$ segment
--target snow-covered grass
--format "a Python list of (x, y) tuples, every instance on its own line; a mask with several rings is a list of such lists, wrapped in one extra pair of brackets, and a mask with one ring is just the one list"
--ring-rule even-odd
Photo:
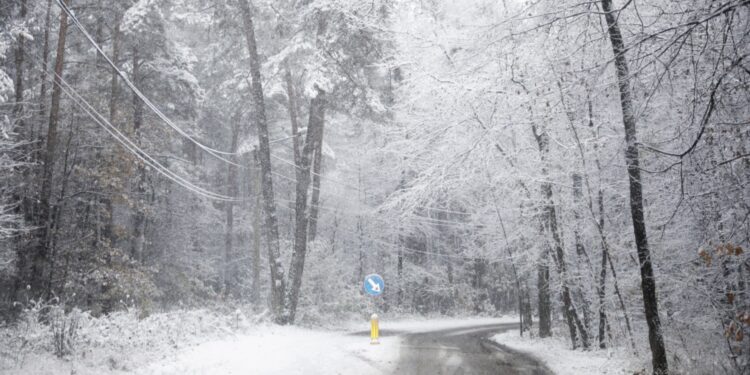
[(504, 346), (517, 351), (527, 353), (540, 360), (553, 372), (558, 375), (601, 375), (605, 374), (616, 375), (621, 375), (638, 373), (644, 369), (644, 365), (636, 358), (626, 354), (624, 350), (613, 349), (584, 351), (580, 350), (571, 350), (569, 341), (564, 337), (532, 338), (525, 336), (521, 338), (517, 329), (494, 335), (491, 339)]

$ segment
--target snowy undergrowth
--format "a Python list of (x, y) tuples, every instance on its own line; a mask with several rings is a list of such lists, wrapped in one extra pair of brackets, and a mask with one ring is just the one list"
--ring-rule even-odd
[(97, 318), (83, 312), (74, 311), (66, 313), (57, 324), (65, 323), (69, 327), (72, 322), (74, 329), (65, 338), (66, 354), (60, 358), (55, 355), (57, 343), (54, 325), (41, 323), (37, 313), (29, 311), (17, 325), (0, 328), (0, 374), (93, 374), (130, 372), (146, 363), (155, 362), (174, 355), (178, 352), (213, 339), (225, 338), (246, 332), (266, 318), (263, 314), (250, 317), (239, 310), (228, 312), (205, 310), (176, 311), (154, 314), (140, 320), (137, 310), (132, 309)]
[(524, 336), (520, 337), (518, 330), (512, 330), (495, 335), (491, 339), (499, 344), (514, 350), (528, 354), (540, 360), (554, 373), (558, 375), (601, 375), (605, 374), (620, 375), (643, 373), (645, 365), (636, 358), (628, 355), (624, 350), (612, 349), (585, 351), (570, 349), (570, 343), (563, 336), (557, 337), (542, 338)]

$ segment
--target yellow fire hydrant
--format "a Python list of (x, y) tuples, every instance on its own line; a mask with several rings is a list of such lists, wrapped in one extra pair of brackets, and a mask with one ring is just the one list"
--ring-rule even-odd
[(377, 314), (372, 314), (371, 317), (371, 345), (374, 345), (379, 344), (379, 319)]

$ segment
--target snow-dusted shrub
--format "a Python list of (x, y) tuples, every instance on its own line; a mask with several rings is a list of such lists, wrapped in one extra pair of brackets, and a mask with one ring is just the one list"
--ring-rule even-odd
[(347, 273), (339, 271), (343, 258), (346, 254), (339, 252), (331, 252), (330, 246), (322, 241), (317, 241), (312, 244), (308, 257), (309, 264), (315, 264), (317, 267), (307, 267), (305, 271), (296, 323), (304, 325), (327, 326), (333, 326), (342, 321), (349, 321), (362, 318), (364, 313), (369, 316), (368, 297), (363, 294), (360, 281), (355, 279), (354, 273)]
[(51, 305), (48, 319), (50, 329), (52, 334), (54, 350), (55, 355), (59, 358), (73, 353), (75, 349), (75, 341), (78, 334), (81, 312), (76, 307), (68, 313), (65, 312), (63, 307), (59, 305)]
[[(750, 302), (747, 291), (747, 275), (750, 270), (750, 255), (740, 246), (729, 243), (720, 243), (702, 247), (697, 252), (697, 259), (673, 273), (682, 283), (668, 286), (664, 304), (667, 312), (664, 320), (668, 351), (673, 352), (673, 360), (675, 371), (687, 373), (746, 373), (750, 367), (750, 353), (747, 349), (750, 342)], [(688, 305), (680, 304), (686, 300), (695, 301)], [(683, 285), (692, 286), (686, 289)], [(700, 340), (692, 339), (699, 336)]]
[(180, 349), (214, 339), (218, 339), (248, 330), (267, 319), (267, 314), (252, 316), (243, 308), (225, 308), (213, 310), (209, 309), (155, 313), (143, 318), (139, 310), (133, 307), (107, 315), (96, 317), (87, 312), (75, 310), (65, 311), (61, 305), (34, 303), (24, 310), (21, 318), (12, 326), (0, 326), (0, 374), (6, 370), (24, 373), (40, 363), (52, 363), (56, 366), (74, 366), (91, 370), (95, 373), (100, 369), (128, 371)]
[(51, 305), (43, 300), (35, 301), (31, 300), (23, 308), (19, 317), (12, 326), (0, 327), (0, 362), (0, 370), (14, 364), (23, 364), (30, 353), (39, 352), (52, 352), (52, 334), (48, 325), (43, 322), (43, 315), (49, 313)]

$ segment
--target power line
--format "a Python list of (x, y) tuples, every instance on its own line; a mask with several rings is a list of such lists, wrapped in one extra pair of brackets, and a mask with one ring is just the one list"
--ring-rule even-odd
[[(440, 224), (458, 226), (476, 227), (477, 225), (464, 222), (446, 220), (426, 217), (419, 215), (414, 215), (417, 217), (412, 217), (406, 218), (407, 220), (428, 222), (432, 224)], [(365, 195), (375, 196), (367, 193), (359, 188), (339, 181), (317, 173), (310, 171), (310, 173), (345, 187), (352, 189)], [(271, 153), (272, 158), (276, 159), (284, 163), (297, 168), (302, 169), (302, 167), (291, 161), (285, 159)], [(433, 211), (451, 213), (458, 213), (464, 215), (471, 215), (470, 213), (454, 211), (444, 210), (432, 207), (422, 207)], [(280, 176), (288, 180), (293, 181), (289, 178), (284, 175)]]
[[(374, 216), (367, 216), (368, 212), (359, 212), (326, 206), (316, 205), (310, 205), (310, 207), (314, 207), (334, 213), (341, 214), (345, 217), (349, 217), (353, 218), (358, 217), (367, 217), (376, 221), (374, 222), (384, 225), (388, 227), (391, 226), (391, 222), (385, 218)], [(410, 218), (406, 218), (404, 223), (399, 225), (399, 229), (407, 229), (422, 228), (426, 225), (437, 225), (439, 224), (428, 222), (421, 222), (416, 219), (412, 220)], [(464, 228), (475, 228), (479, 226), (478, 224), (464, 223), (457, 223), (453, 224), (443, 224), (446, 226), (450, 226), (457, 229)], [(280, 201), (287, 204), (296, 204), (296, 202), (291, 200), (281, 198), (277, 198), (277, 204), (281, 205)], [(296, 210), (294, 207), (283, 207), (292, 210)]]
[[(328, 181), (361, 193), (366, 196), (372, 197), (377, 199), (378, 197), (370, 193), (368, 193), (360, 188), (332, 178), (321, 174), (310, 171), (310, 173)], [(431, 211), (440, 212), (451, 214), (463, 215), (467, 216), (472, 215), (472, 213), (456, 211), (427, 206), (419, 206), (415, 208), (419, 208), (426, 209)], [(285, 159), (274, 154), (271, 154), (271, 157), (293, 167), (302, 170), (303, 168), (291, 161)], [(446, 221), (450, 223), (465, 224), (460, 222), (450, 221)], [(436, 221), (441, 219), (436, 219), (428, 218)]]
[(466, 222), (455, 221), (435, 219), (417, 215), (411, 216), (404, 218), (407, 220), (425, 223), (436, 225), (441, 225), (459, 227), (471, 227), (475, 228), (483, 226), (481, 224), (477, 224)]
[[(237, 202), (242, 200), (236, 198), (216, 193), (200, 187), (183, 178), (165, 167), (138, 146), (123, 134), (107, 120), (71, 86), (59, 75), (55, 71), (54, 75), (55, 79), (47, 71), (42, 68), (41, 70), (47, 78), (53, 85), (57, 85), (68, 97), (96, 123), (120, 143), (122, 147), (129, 151), (145, 163), (170, 180), (191, 191), (207, 198), (216, 200)], [(38, 64), (39, 60), (38, 56), (32, 55)]]
[[(236, 202), (242, 200), (223, 195), (206, 190), (191, 183), (168, 169), (159, 163), (136, 145), (116, 128), (110, 123), (83, 98), (61, 77), (55, 73), (55, 75), (65, 87), (52, 80), (52, 83), (58, 85), (68, 97), (72, 100), (98, 124), (102, 127), (120, 143), (124, 147), (148, 165), (151, 166), (167, 178), (196, 193), (211, 199)], [(406, 246), (389, 242), (361, 233), (355, 233), (347, 229), (339, 228), (343, 231), (357, 236), (361, 236), (375, 242), (411, 253), (437, 256), (465, 260), (485, 260), (485, 258), (471, 257), (449, 254), (445, 254), (410, 248)], [(283, 204), (279, 204), (279, 206), (288, 210), (295, 210)], [(50, 73), (43, 71), (48, 78)], [(290, 201), (279, 198), (280, 201)]]
[[(336, 229), (357, 236), (361, 236), (375, 242), (394, 248), (398, 248), (411, 253), (417, 253), (422, 254), (439, 256), (462, 259), (463, 260), (473, 260), (477, 258), (472, 258), (458, 255), (448, 254), (444, 254), (409, 248), (405, 246), (396, 244), (389, 242), (367, 235), (363, 233), (356, 233), (350, 230), (342, 228), (338, 228)], [(285, 205), (281, 204), (279, 206), (290, 211), (295, 209)]]
[[(213, 199), (232, 201), (239, 201), (239, 199), (208, 191), (193, 184), (172, 172), (152, 158), (123, 135), (81, 97), (78, 98), (90, 108), (88, 109), (81, 105), (67, 90), (63, 89), (67, 95), (97, 123), (107, 131), (127, 149), (165, 176), (186, 188), (197, 193)], [(225, 152), (214, 149), (199, 142), (178, 126), (153, 104), (127, 77), (111, 60), (91, 36), (72, 11), (60, 0), (56, 0), (58, 5), (73, 21), (76, 26), (91, 44), (135, 94), (164, 122), (179, 134), (187, 139), (216, 158), (233, 165), (244, 168), (244, 166), (227, 159), (221, 155), (238, 155), (238, 152)], [(314, 175), (370, 196), (374, 195), (364, 192), (360, 188), (311, 171), (310, 173)], [(443, 224), (470, 225), (466, 223), (442, 221), (426, 218), (435, 224), (439, 222)], [(302, 168), (292, 162), (272, 154), (272, 157), (296, 168)], [(277, 172), (272, 173), (277, 176), (292, 182), (296, 182), (295, 180)], [(449, 211), (430, 207), (429, 209), (436, 211), (449, 212)], [(62, 78), (58, 77), (71, 90), (75, 91)], [(108, 127), (114, 130), (117, 134), (113, 133)], [(409, 220), (419, 220), (414, 217)], [(97, 115), (95, 117), (89, 109)]]
[[(213, 156), (222, 161), (241, 168), (249, 168), (224, 157), (225, 156), (240, 155), (240, 152), (228, 152), (215, 149), (205, 145), (192, 137), (184, 130), (178, 126), (170, 119), (147, 97), (137, 88), (106, 54), (84, 27), (70, 8), (61, 0), (55, 0), (58, 5), (73, 21), (76, 26), (96, 50), (114, 70), (118, 75), (137, 96), (165, 123), (179, 134)], [(311, 171), (309, 172), (314, 175), (362, 193), (366, 196), (376, 197), (364, 191), (357, 187)], [(303, 168), (294, 163), (274, 155), (270, 155), (273, 157), (296, 168)], [(429, 207), (425, 207), (434, 211), (466, 215), (466, 213), (445, 210)], [(277, 172), (273, 172), (273, 174), (290, 181), (295, 182), (294, 180)], [(107, 120), (102, 117), (102, 120)]]
[[(368, 195), (368, 193), (362, 191), (357, 187), (353, 186), (329, 177), (322, 175), (311, 170), (308, 172), (312, 175), (320, 177), (332, 182), (339, 184), (339, 185), (353, 189), (363, 193), (363, 194)], [(291, 161), (285, 159), (271, 153), (271, 157), (291, 166), (298, 169), (302, 170), (304, 168)]]
[(470, 213), (458, 211), (451, 210), (428, 206), (420, 206), (419, 208), (427, 209), (427, 210), (439, 212), (461, 215), (472, 215), (472, 213)]
[(239, 155), (241, 153), (235, 152), (228, 152), (217, 150), (203, 144), (192, 137), (186, 132), (178, 126), (153, 104), (127, 77), (105, 53), (83, 26), (72, 11), (64, 4), (62, 0), (55, 0), (58, 5), (73, 21), (76, 26), (82, 33), (90, 43), (107, 62), (134, 93), (165, 123), (179, 134), (189, 140), (200, 148), (207, 152), (218, 159), (225, 162), (239, 167), (243, 166), (228, 159), (223, 156)]
[[(446, 254), (410, 248), (401, 244), (397, 244), (390, 242), (365, 234), (364, 232), (358, 233), (342, 227), (338, 227), (337, 229), (355, 236), (360, 236), (372, 241), (389, 247), (403, 250), (409, 253), (429, 255), (448, 258), (464, 260), (465, 261), (477, 261), (475, 260), (489, 261), (490, 264), (499, 263), (506, 259), (500, 258), (491, 260), (486, 258), (451, 254)], [(290, 211), (294, 211), (295, 209), (284, 204), (280, 204), (277, 206)], [(292, 201), (281, 199), (278, 200), (292, 203)], [(383, 220), (383, 223), (389, 224), (390, 222)]]
[[(105, 118), (56, 72), (54, 74), (57, 80), (51, 78), (49, 72), (43, 69), (42, 71), (54, 85), (56, 85), (82, 110), (98, 125), (118, 141), (120, 145), (163, 176), (192, 192), (210, 199), (225, 201), (238, 202), (243, 200), (210, 191), (196, 185), (173, 172), (161, 164), (123, 134)], [(220, 160), (239, 167), (243, 166), (225, 158), (221, 155), (238, 155), (238, 152), (226, 152), (214, 149), (199, 142), (178, 126), (153, 104), (127, 77), (112, 61), (103, 51), (86, 30), (74, 14), (61, 0), (56, 1), (61, 8), (73, 21), (76, 26), (91, 44), (135, 94), (163, 121), (180, 135), (186, 138), (203, 150)], [(467, 260), (484, 259), (448, 254), (444, 254), (409, 248), (400, 244), (395, 244), (373, 237), (343, 229), (351, 234), (365, 237), (372, 241), (408, 252)], [(367, 195), (369, 194), (356, 187), (311, 171), (313, 175), (323, 178)], [(296, 168), (302, 168), (294, 163), (274, 155), (271, 156)], [(297, 181), (275, 171), (273, 174), (293, 182)], [(291, 210), (293, 209), (284, 205), (279, 206)], [(425, 218), (435, 221), (448, 222), (435, 219)], [(467, 223), (450, 222), (457, 224), (465, 224)], [(433, 208), (429, 208), (438, 211), (443, 211)]]

